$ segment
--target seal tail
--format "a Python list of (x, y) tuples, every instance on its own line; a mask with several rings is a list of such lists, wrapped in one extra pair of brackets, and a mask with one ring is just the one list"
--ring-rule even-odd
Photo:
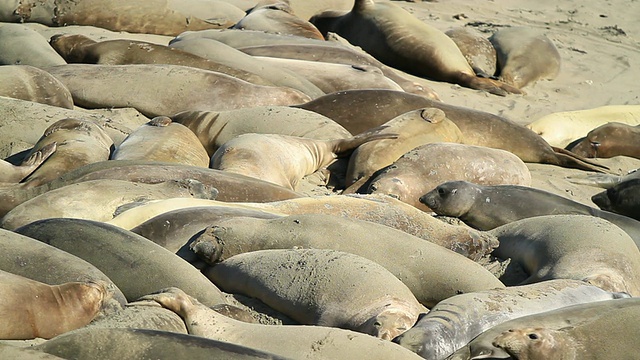
[(608, 167), (603, 165), (598, 164), (590, 161), (575, 154), (567, 150), (557, 147), (552, 147), (555, 153), (557, 162), (554, 163), (554, 164), (565, 167), (578, 169), (590, 171), (594, 171), (602, 173), (612, 173)]
[(505, 96), (508, 94), (526, 94), (523, 91), (515, 87), (494, 79), (481, 77), (464, 73), (460, 73), (457, 82), (459, 85), (478, 90), (483, 90), (496, 95)]

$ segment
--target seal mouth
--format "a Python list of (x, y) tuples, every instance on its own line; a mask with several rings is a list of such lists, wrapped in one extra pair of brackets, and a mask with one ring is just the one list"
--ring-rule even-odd
[(430, 208), (430, 209), (435, 210), (436, 204), (435, 197), (432, 191), (428, 193), (423, 195), (419, 198), (419, 202), (425, 205)]

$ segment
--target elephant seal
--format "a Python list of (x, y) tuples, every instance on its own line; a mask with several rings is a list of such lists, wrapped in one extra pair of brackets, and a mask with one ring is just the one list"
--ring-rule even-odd
[(621, 228), (635, 241), (636, 245), (640, 245), (640, 222), (631, 218), (597, 209), (546, 191), (528, 187), (513, 185), (497, 185), (489, 186), (479, 185), (464, 181), (450, 181), (440, 185), (420, 198), (421, 202), (440, 215), (457, 217), (468, 225), (481, 230), (489, 230), (508, 223), (521, 219), (544, 215), (567, 214), (579, 214), (595, 216), (609, 221)]
[(527, 285), (488, 290), (480, 292), (457, 295), (442, 301), (432, 308), (430, 312), (421, 318), (413, 327), (393, 341), (417, 353), (425, 359), (442, 360), (467, 344), (484, 331), (509, 320), (574, 305), (610, 300), (629, 296), (625, 294), (611, 293), (577, 280), (560, 279)]
[(57, 142), (53, 142), (42, 147), (38, 150), (34, 152), (24, 160), (22, 161), (20, 165), (16, 165), (4, 160), (0, 160), (0, 183), (16, 183), (21, 181), (28, 176), (34, 171), (52, 155), (57, 150)]
[(225, 359), (242, 360), (266, 359), (273, 360), (286, 360), (286, 358), (232, 343), (207, 339), (197, 336), (165, 331), (129, 328), (111, 328), (85, 327), (30, 348), (43, 352), (69, 359), (85, 359), (106, 360), (130, 358), (176, 359), (187, 358), (193, 360)]
[(0, 246), (3, 250), (0, 256), (0, 270), (4, 271), (50, 285), (75, 282), (103, 284), (105, 289), (110, 294), (110, 299), (104, 299), (104, 308), (119, 309), (126, 304), (127, 300), (118, 287), (101, 271), (93, 265), (82, 259), (64, 251), (43, 243), (35, 239), (4, 229), (0, 229)]
[(7, 359), (35, 360), (64, 360), (63, 358), (31, 349), (27, 347), (13, 346), (13, 344), (8, 345), (0, 343), (0, 357)]
[(145, 296), (141, 299), (154, 301), (166, 308), (175, 312), (182, 317), (187, 325), (190, 334), (206, 338), (242, 345), (280, 355), (289, 358), (312, 358), (322, 360), (327, 360), (339, 358), (358, 358), (362, 356), (362, 349), (367, 349), (366, 359), (376, 360), (389, 359), (422, 359), (410, 351), (390, 342), (348, 330), (318, 326), (248, 324), (221, 315), (217, 312), (205, 306), (178, 288), (169, 288), (161, 292)]
[(500, 80), (519, 89), (524, 87), (540, 79), (552, 80), (559, 74), (561, 61), (559, 53), (552, 41), (538, 30), (526, 27), (510, 27), (497, 30), (489, 39), (496, 50), (497, 56), (498, 72)]
[[(639, 324), (638, 317), (640, 313), (640, 301), (636, 297), (574, 305), (546, 312), (526, 316), (508, 321), (487, 330), (453, 355), (448, 359), (457, 360), (482, 359), (488, 358), (543, 359), (580, 359), (625, 358), (630, 354), (640, 350), (634, 337), (630, 335)], [(527, 339), (522, 338), (523, 333)]]
[[(429, 307), (455, 294), (479, 291), (503, 286), (498, 279), (475, 262), (438, 245), (380, 224), (333, 215), (315, 214), (298, 214), (284, 217), (265, 219), (250, 217), (237, 217), (216, 221), (195, 239), (190, 248), (207, 262), (213, 265), (214, 271), (217, 263), (241, 254), (260, 250), (298, 248), (331, 249), (356, 255), (365, 258), (382, 266), (405, 284), (411, 291), (419, 302)], [(367, 235), (375, 232), (380, 235), (374, 238)]]
[(496, 238), (466, 226), (456, 226), (437, 220), (427, 213), (391, 197), (380, 195), (335, 195), (333, 196), (317, 196), (262, 203), (229, 203), (217, 201), (204, 201), (196, 199), (177, 198), (151, 202), (126, 210), (108, 222), (114, 225), (137, 232), (136, 228), (148, 234), (152, 233), (162, 238), (159, 233), (165, 234), (165, 231), (180, 233), (188, 228), (170, 226), (173, 221), (180, 222), (181, 215), (177, 212), (175, 218), (171, 215), (174, 211), (185, 210), (185, 217), (193, 216), (194, 220), (189, 226), (198, 224), (199, 215), (187, 215), (196, 212), (196, 208), (206, 214), (210, 206), (213, 213), (222, 207), (252, 211), (257, 210), (277, 215), (322, 214), (333, 215), (373, 222), (399, 230), (454, 251), (472, 260), (477, 261), (487, 256), (498, 244)]
[(385, 89), (403, 91), (402, 87), (391, 79), (387, 78), (383, 72), (377, 67), (369, 65), (344, 64), (305, 60), (270, 57), (263, 57), (255, 56), (260, 60), (293, 72), (307, 79), (319, 88), (326, 93), (331, 93), (344, 90), (355, 89)]
[[(222, 293), (205, 277), (195, 268), (164, 248), (132, 232), (101, 222), (79, 219), (52, 218), (37, 221), (16, 229), (17, 233), (31, 237), (77, 256), (93, 264), (107, 275), (122, 291), (129, 301), (169, 286), (179, 286), (192, 294), (205, 304), (214, 305), (227, 302)], [(69, 237), (70, 234), (83, 234), (77, 237)], [(132, 277), (132, 272), (137, 275)]]
[(239, 293), (256, 298), (302, 324), (338, 327), (364, 333), (387, 340), (392, 339), (413, 326), (420, 313), (429, 311), (418, 302), (409, 289), (384, 267), (359, 256), (339, 251), (319, 249), (279, 249), (254, 251), (233, 256), (203, 271), (205, 275), (229, 293)]
[(338, 157), (349, 154), (360, 145), (372, 141), (397, 138), (397, 134), (380, 133), (385, 128), (378, 128), (347, 139), (323, 140), (318, 140), (274, 134), (247, 134), (241, 135), (225, 143), (212, 155), (210, 164), (211, 168), (240, 174), (257, 178), (294, 190), (299, 182), (305, 175), (309, 175), (331, 164)]
[(607, 171), (601, 165), (595, 164), (568, 151), (550, 146), (543, 138), (523, 126), (503, 117), (467, 108), (447, 104), (404, 92), (367, 89), (369, 90), (350, 90), (326, 95), (296, 107), (318, 112), (332, 119), (354, 134), (380, 125), (399, 115), (418, 108), (431, 107), (443, 110), (448, 118), (455, 123), (462, 132), (464, 144), (490, 147), (505, 150), (513, 153), (525, 162), (540, 163), (600, 172)]
[(347, 138), (353, 136), (348, 131), (327, 117), (307, 110), (283, 106), (261, 106), (220, 112), (208, 111), (185, 111), (171, 116), (172, 120), (185, 126), (195, 133), (207, 151), (209, 156), (213, 155), (218, 148), (228, 141), (239, 135), (249, 133), (269, 133), (309, 138), (321, 140), (329, 140), (339, 138)]
[(365, 51), (387, 65), (418, 76), (422, 76), (436, 80), (449, 82), (503, 96), (509, 93), (521, 94), (522, 92), (514, 87), (492, 79), (478, 77), (452, 39), (439, 30), (425, 23), (396, 4), (385, 2), (377, 3), (372, 0), (356, 0), (351, 11), (345, 14), (328, 11), (314, 16), (309, 20), (325, 35), (329, 32), (334, 32)]
[(526, 125), (526, 127), (543, 137), (550, 145), (560, 147), (565, 147), (574, 141), (586, 136), (588, 132), (600, 126), (610, 122), (617, 122), (632, 125), (640, 125), (640, 105), (610, 105), (590, 109), (552, 113), (544, 116)]
[(110, 221), (120, 206), (133, 202), (139, 203), (154, 200), (180, 197), (212, 199), (217, 195), (217, 190), (194, 180), (172, 180), (154, 184), (137, 183), (126, 181), (110, 179), (98, 179), (69, 185), (46, 192), (15, 207), (0, 219), (1, 226), (6, 229), (12, 230), (37, 220), (48, 218), (76, 218), (99, 221)]
[(590, 131), (586, 136), (586, 138), (569, 147), (569, 150), (578, 155), (589, 158), (610, 158), (616, 156), (627, 156), (636, 158), (640, 158), (640, 149), (637, 145), (640, 141), (640, 129), (637, 124), (634, 126), (616, 122), (611, 122), (600, 126)]
[(259, 3), (244, 17), (237, 22), (232, 28), (235, 29), (257, 30), (272, 33), (282, 34), (305, 37), (322, 40), (325, 38), (316, 27), (308, 21), (297, 16), (287, 1), (280, 1), (282, 2)]
[(210, 158), (206, 150), (192, 130), (179, 123), (174, 123), (168, 116), (158, 116), (135, 130), (125, 138), (121, 144), (117, 146), (111, 155), (110, 160), (140, 160), (164, 162), (174, 162), (186, 165), (208, 167)]
[(196, 0), (177, 1), (167, 0), (152, 0), (141, 3), (132, 3), (125, 0), (93, 0), (78, 2), (67, 0), (20, 2), (11, 1), (3, 3), (0, 9), (0, 21), (7, 22), (35, 22), (52, 27), (70, 25), (86, 25), (104, 28), (109, 30), (175, 36), (185, 31), (194, 30), (229, 28), (245, 15), (243, 11), (222, 1), (208, 1), (204, 2)]
[[(23, 24), (19, 24), (3, 23), (0, 27), (0, 46), (3, 50), (0, 56), (0, 65), (28, 65), (40, 68), (45, 68), (50, 66), (63, 65), (67, 62), (48, 44), (47, 39), (36, 31)], [(2, 14), (2, 8), (7, 5), (4, 1), (0, 6), (0, 14)]]
[(497, 62), (497, 55), (496, 50), (490, 41), (478, 31), (467, 27), (457, 27), (446, 31), (445, 34), (451, 38), (465, 57), (477, 76), (484, 77), (493, 77), (496, 72)]
[(4, 96), (24, 100), (70, 109), (74, 108), (73, 100), (70, 92), (63, 84), (50, 74), (43, 70), (29, 65), (6, 65), (0, 67), (0, 96)]
[(531, 174), (525, 163), (512, 153), (503, 150), (477, 146), (443, 142), (423, 145), (407, 152), (391, 165), (383, 169), (370, 180), (370, 184), (365, 192), (373, 194), (382, 194), (389, 195), (418, 208), (425, 211), (430, 210), (418, 198), (443, 182), (454, 180), (462, 180), (485, 185), (509, 184), (527, 186), (531, 186)]
[(616, 213), (630, 217), (637, 220), (640, 220), (640, 179), (635, 178), (620, 182), (607, 190), (592, 196), (592, 200), (600, 209)]
[(56, 150), (42, 165), (23, 180), (27, 187), (39, 186), (57, 178), (69, 171), (91, 163), (107, 160), (114, 143), (101, 126), (89, 121), (67, 118), (55, 122), (46, 129), (42, 136), (27, 155), (29, 157), (37, 152), (47, 148), (51, 144), (56, 143)]
[[(79, 64), (69, 64), (47, 68), (47, 71), (63, 83), (70, 91), (76, 105), (89, 109), (111, 107), (132, 107), (149, 117), (169, 115), (188, 110), (213, 110), (217, 111), (264, 105), (290, 105), (303, 103), (310, 100), (309, 96), (291, 88), (257, 85), (222, 73), (185, 66), (156, 64), (114, 65)], [(104, 88), (109, 88), (110, 92), (105, 92)]]
[(381, 140), (376, 142), (361, 145), (351, 154), (347, 171), (346, 186), (352, 186), (352, 190), (356, 190), (377, 171), (391, 164), (407, 152), (421, 145), (436, 142), (462, 142), (462, 134), (459, 128), (450, 120), (446, 116), (445, 112), (436, 108), (422, 108), (424, 109), (413, 110), (398, 116), (384, 124), (385, 128), (383, 132), (398, 134), (397, 139)]
[[(511, 259), (511, 264), (519, 264), (528, 276), (521, 284), (528, 284), (553, 279), (572, 279), (581, 280), (608, 291), (617, 292), (625, 292), (635, 296), (640, 295), (640, 252), (632, 239), (617, 226), (606, 220), (585, 215), (546, 215), (519, 220), (497, 227), (491, 231), (499, 240), (501, 245), (492, 252), (497, 257), (503, 259)], [(607, 241), (603, 242), (604, 237)]]
[(182, 50), (148, 42), (121, 39), (107, 40), (98, 42), (84, 35), (78, 34), (58, 34), (50, 38), (50, 45), (69, 63), (84, 63), (108, 65), (155, 64), (168, 64), (186, 66), (223, 73), (255, 84), (270, 86), (274, 84), (254, 73), (242, 70), (204, 58)]
[(21, 340), (39, 338), (49, 339), (69, 331), (85, 326), (98, 315), (108, 294), (103, 284), (96, 282), (83, 283), (79, 282), (70, 282), (57, 285), (49, 285), (21, 276), (0, 270), (0, 293), (2, 293), (2, 301), (0, 305), (0, 311), (3, 315), (3, 325), (0, 331), (0, 339), (9, 340)]

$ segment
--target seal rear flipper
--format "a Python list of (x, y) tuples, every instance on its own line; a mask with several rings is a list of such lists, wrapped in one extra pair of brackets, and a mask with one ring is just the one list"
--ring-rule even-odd
[(459, 85), (479, 90), (483, 90), (493, 94), (501, 96), (505, 96), (508, 94), (526, 94), (521, 90), (519, 89), (507, 84), (500, 81), (489, 78), (480, 77), (464, 73), (460, 73), (457, 82)]
[(591, 171), (594, 171), (602, 173), (612, 173), (609, 167), (599, 164), (590, 161), (562, 148), (552, 146), (552, 148), (556, 154), (556, 158), (559, 162), (555, 164), (565, 167), (574, 168)]
[(330, 142), (333, 153), (339, 156), (343, 156), (347, 155), (363, 144), (372, 141), (386, 139), (397, 139), (399, 135), (395, 133), (379, 133), (389, 127), (386, 125), (382, 125), (361, 133), (350, 138), (331, 140)]

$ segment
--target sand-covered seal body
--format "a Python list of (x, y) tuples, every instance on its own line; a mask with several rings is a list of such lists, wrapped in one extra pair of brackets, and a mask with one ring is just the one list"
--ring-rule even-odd
[(502, 259), (511, 259), (511, 264), (519, 264), (528, 276), (519, 284), (528, 284), (553, 279), (571, 279), (580, 280), (613, 292), (625, 292), (637, 297), (640, 292), (640, 252), (633, 240), (622, 229), (606, 220), (585, 215), (548, 215), (523, 219), (503, 225), (491, 231), (500, 240), (500, 246), (494, 250), (493, 254)]
[(54, 77), (45, 71), (30, 65), (6, 65), (0, 67), (0, 96), (4, 96), (24, 100), (70, 109), (74, 107), (72, 96), (68, 89), (59, 81)]
[(540, 79), (554, 79), (560, 71), (560, 54), (551, 40), (537, 30), (527, 27), (508, 27), (495, 32), (489, 39), (496, 50), (497, 56), (499, 79), (504, 82), (517, 88), (522, 88)]
[(270, 4), (259, 4), (255, 7), (244, 17), (237, 22), (232, 28), (237, 29), (257, 30), (271, 33), (284, 34), (296, 36), (306, 37), (314, 39), (324, 40), (324, 37), (316, 27), (308, 21), (297, 16), (287, 0), (282, 2), (273, 2)]
[(339, 251), (318, 249), (284, 249), (280, 250), (262, 250), (236, 255), (207, 269), (204, 273), (227, 292), (244, 294), (258, 299), (302, 324), (339, 327), (369, 334), (389, 341), (412, 326), (418, 318), (419, 313), (427, 311), (415, 298), (409, 289), (393, 275), (380, 265), (359, 256)]
[[(321, 249), (330, 249), (357, 255), (379, 264), (403, 282), (420, 302), (426, 306), (432, 306), (442, 300), (459, 293), (464, 293), (502, 287), (501, 283), (489, 272), (476, 263), (440, 246), (379, 224), (335, 216), (318, 214), (300, 214), (270, 219), (239, 217), (214, 222), (190, 246), (194, 252), (211, 264), (246, 252), (270, 249), (286, 249), (295, 247)], [(377, 236), (367, 235), (373, 233)]]
[(467, 27), (457, 27), (446, 31), (445, 34), (451, 38), (456, 44), (465, 57), (469, 64), (477, 75), (483, 77), (492, 77), (496, 73), (497, 63), (497, 57), (496, 50), (489, 40), (478, 31)]

